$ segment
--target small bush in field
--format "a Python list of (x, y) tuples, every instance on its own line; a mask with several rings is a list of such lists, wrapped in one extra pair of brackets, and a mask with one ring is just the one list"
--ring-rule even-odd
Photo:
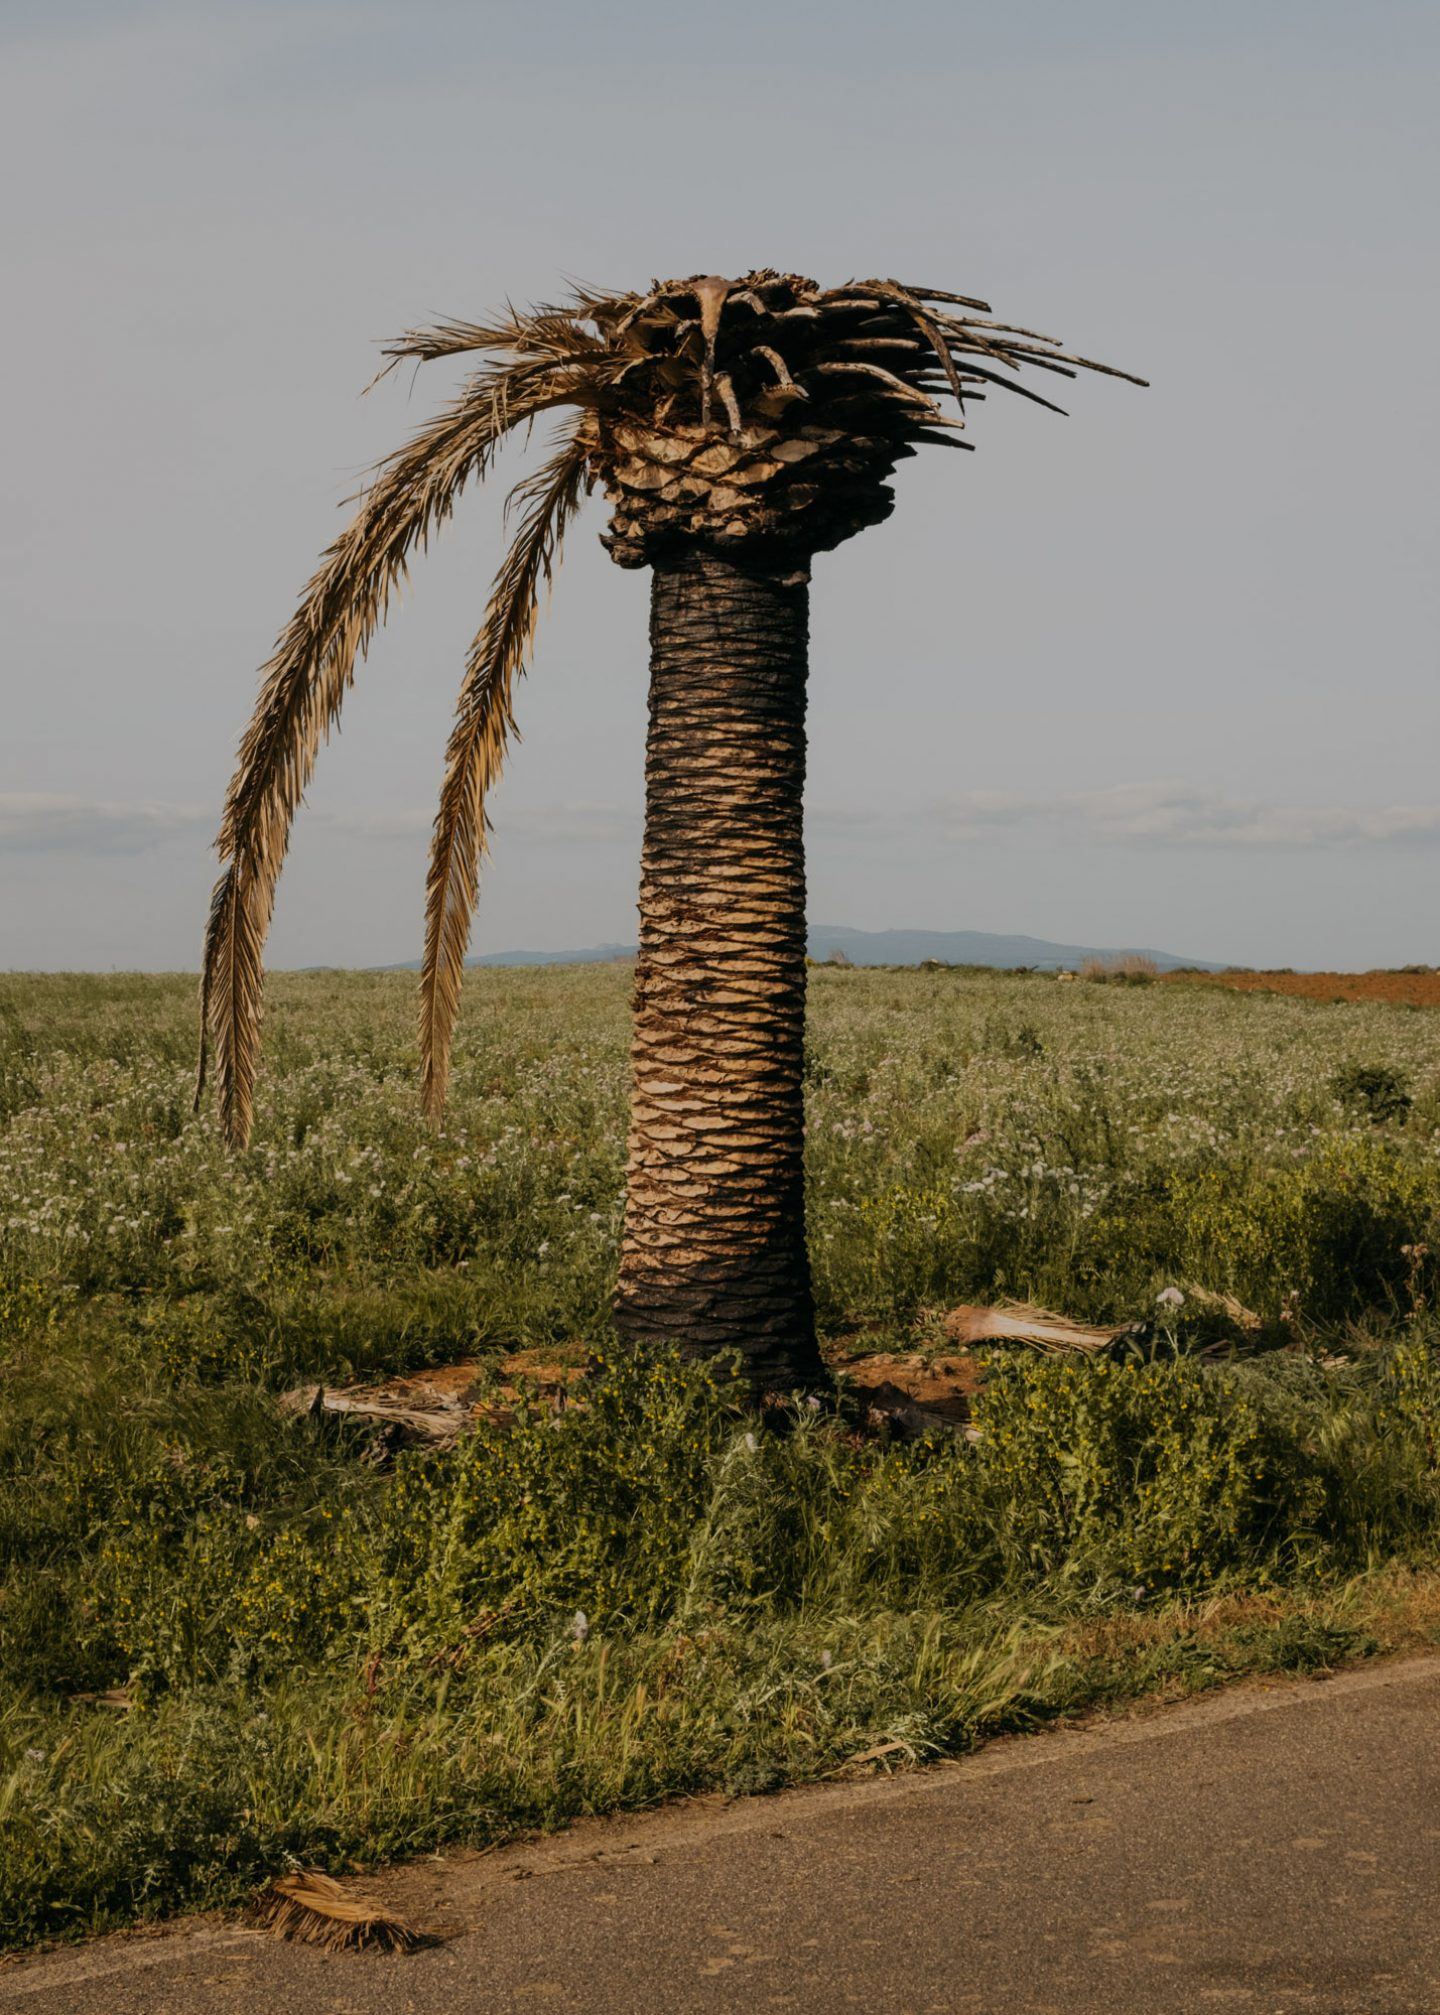
[(1154, 960), (1140, 954), (1120, 954), (1107, 959), (1094, 957), (1083, 960), (1080, 969), (1081, 978), (1095, 983), (1133, 986), (1150, 984), (1158, 977), (1159, 969)]
[(1377, 1125), (1392, 1121), (1403, 1123), (1413, 1104), (1402, 1075), (1391, 1067), (1371, 1065), (1352, 1065), (1338, 1073), (1332, 1081), (1333, 1094), (1342, 1102), (1363, 1109)]

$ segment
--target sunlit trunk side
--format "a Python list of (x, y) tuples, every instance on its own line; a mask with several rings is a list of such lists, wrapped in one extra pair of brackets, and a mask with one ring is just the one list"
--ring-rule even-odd
[(650, 718), (635, 1010), (628, 1194), (615, 1319), (624, 1338), (674, 1340), (692, 1357), (738, 1350), (755, 1393), (822, 1384), (805, 1235), (803, 1079), (806, 945), (803, 828), (808, 587), (793, 565), (776, 572), (693, 548), (655, 565), (652, 577)]

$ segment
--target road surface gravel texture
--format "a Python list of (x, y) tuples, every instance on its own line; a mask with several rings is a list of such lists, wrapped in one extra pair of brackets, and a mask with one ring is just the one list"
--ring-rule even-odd
[(1440, 2015), (1440, 1657), (1363, 1667), (1329, 1680), (1254, 1686), (1131, 1717), (997, 1744), (966, 1760), (879, 1781), (843, 1782), (762, 1799), (699, 1799), (639, 1818), (581, 1824), (563, 1836), (495, 1854), (430, 1858), (375, 1879), (390, 1907), (452, 1931), (445, 1942), (408, 1958), (325, 1954), (210, 1919), (154, 1936), (116, 1937), (26, 1958), (0, 1969), (0, 2008), (22, 2015), (260, 2015), (691, 2015), (723, 2010), (942, 2015)]

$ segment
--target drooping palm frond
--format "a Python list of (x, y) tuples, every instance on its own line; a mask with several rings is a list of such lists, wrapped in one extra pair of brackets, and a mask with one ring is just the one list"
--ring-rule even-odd
[(534, 636), (541, 586), (550, 582), (567, 523), (579, 505), (585, 478), (587, 443), (572, 429), (545, 464), (515, 487), (507, 504), (525, 503), (518, 530), (496, 580), (483, 625), (470, 651), (449, 746), (427, 880), (425, 940), (421, 976), (421, 1047), (424, 1110), (435, 1119), (443, 1110), (466, 951), (478, 890), (479, 867), (489, 826), (485, 800), (500, 771), (514, 726), (512, 694)]
[[(503, 371), (480, 379), (380, 467), (349, 527), (328, 551), (264, 672), (259, 702), (242, 742), (216, 845), (226, 865), (214, 891), (203, 956), (202, 1011), (215, 1054), (224, 1132), (232, 1145), (245, 1145), (250, 1132), (252, 1088), (258, 1055), (262, 957), (292, 819), (312, 772), (320, 742), (335, 724), (359, 659), (385, 616), (391, 594), (404, 577), (409, 556), (448, 518), (466, 481), (485, 470), (504, 431), (571, 396), (541, 377), (508, 384)], [(204, 1031), (199, 1084), (204, 1082)]]

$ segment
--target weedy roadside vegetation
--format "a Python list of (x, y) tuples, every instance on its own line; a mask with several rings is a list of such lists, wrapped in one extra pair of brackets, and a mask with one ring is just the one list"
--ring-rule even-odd
[[(862, 1752), (921, 1759), (1097, 1701), (1277, 1666), (1310, 1668), (1380, 1644), (1440, 1639), (1440, 1328), (1432, 1318), (1440, 1221), (1440, 1027), (1423, 1014), (1189, 989), (1061, 987), (1045, 976), (817, 971), (812, 977), (810, 1226), (828, 1332), (926, 1349), (929, 1309), (1014, 1295), (1104, 1323), (1149, 1318), (1147, 1338), (1093, 1361), (994, 1351), (973, 1417), (979, 1435), (888, 1446), (803, 1407), (782, 1434), (760, 1432), (722, 1371), (615, 1355), (604, 1340), (622, 1177), (627, 974), (605, 968), (477, 975), (446, 1126), (432, 1132), (414, 1112), (411, 983), (404, 975), (279, 976), (252, 1148), (232, 1161), (188, 1108), (194, 985), (182, 980), (6, 978), (0, 997), (0, 1937), (8, 1944), (234, 1898), (295, 1862), (328, 1866), (516, 1832), (709, 1786), (754, 1791), (834, 1771)], [(363, 1425), (282, 1416), (274, 1396), (293, 1382), (473, 1358), (478, 1374), (517, 1344), (598, 1356), (575, 1405), (480, 1424), (454, 1447), (376, 1463)], [(1259, 1336), (1238, 1340), (1192, 1282), (1255, 1311)]]

